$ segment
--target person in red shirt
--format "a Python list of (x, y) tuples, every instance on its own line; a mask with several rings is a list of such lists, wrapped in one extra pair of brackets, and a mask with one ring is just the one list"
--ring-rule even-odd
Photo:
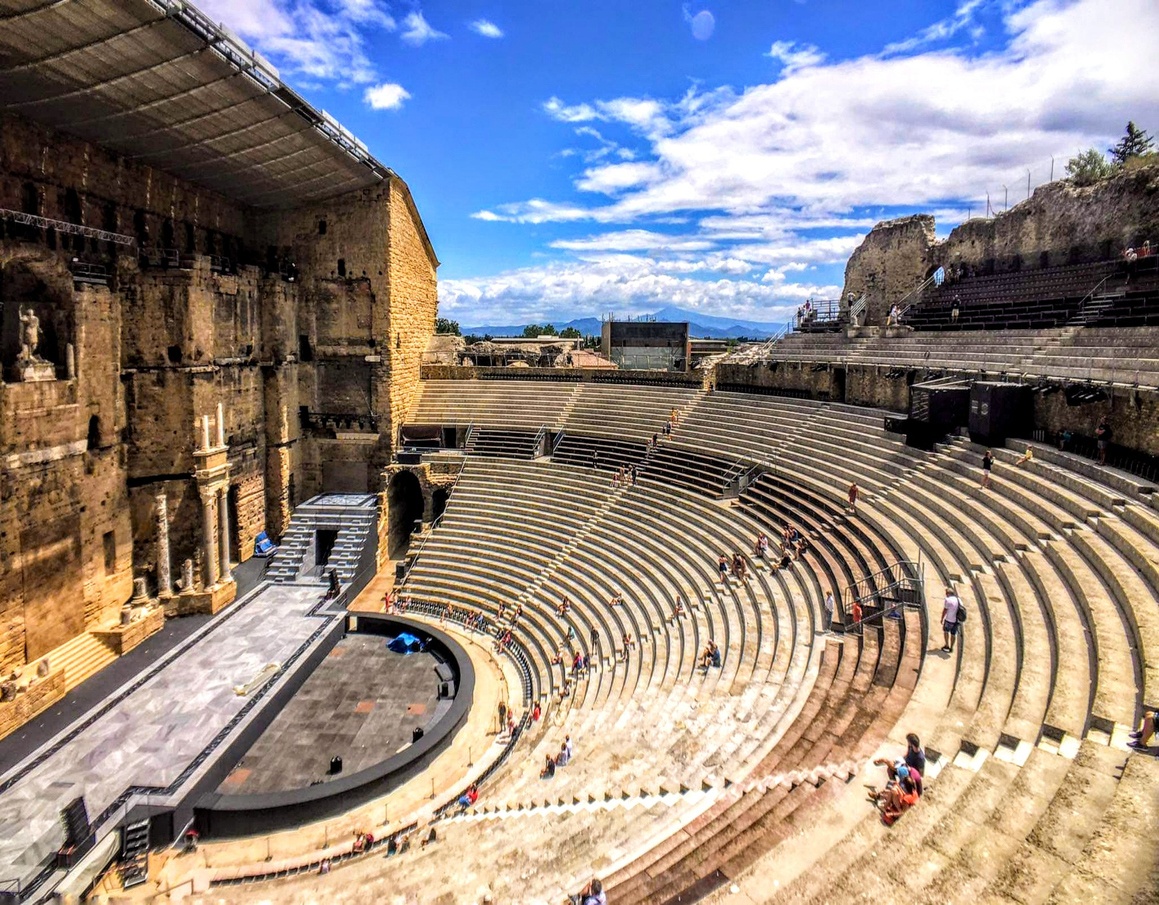
[(918, 794), (916, 784), (910, 775), (903, 776), (898, 785), (887, 791), (882, 798), (882, 818), (886, 825), (892, 825), (901, 815), (918, 801)]

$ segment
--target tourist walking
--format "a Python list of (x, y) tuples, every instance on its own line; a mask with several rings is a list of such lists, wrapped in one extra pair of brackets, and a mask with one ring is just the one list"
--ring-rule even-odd
[(982, 458), (982, 468), (983, 474), (981, 484), (982, 489), (989, 489), (991, 486), (991, 472), (993, 465), (993, 455), (990, 449), (987, 448)]
[(1103, 418), (1096, 429), (1095, 434), (1098, 452), (1098, 464), (1105, 467), (1107, 448), (1112, 436), (1112, 430), (1105, 417)]
[(950, 654), (953, 650), (954, 642), (958, 632), (959, 618), (962, 613), (961, 601), (952, 588), (946, 588), (943, 611), (941, 619), (943, 628), (944, 640), (943, 652)]

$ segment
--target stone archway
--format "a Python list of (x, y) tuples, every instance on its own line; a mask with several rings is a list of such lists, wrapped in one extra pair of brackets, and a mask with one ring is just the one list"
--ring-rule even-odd
[(416, 475), (408, 471), (400, 471), (391, 477), (387, 491), (388, 521), (388, 554), (391, 559), (402, 559), (406, 554), (415, 522), (422, 519), (424, 514), (424, 498), (422, 484)]

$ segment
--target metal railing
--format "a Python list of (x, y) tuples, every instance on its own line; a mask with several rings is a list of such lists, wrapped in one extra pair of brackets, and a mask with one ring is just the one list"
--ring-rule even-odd
[(1108, 273), (1086, 294), (1080, 302), (1075, 316), (1071, 319), (1070, 323), (1083, 323), (1088, 315), (1087, 307), (1092, 303), (1113, 274)]
[(306, 429), (319, 431), (328, 430), (370, 433), (378, 433), (379, 427), (378, 416), (372, 413), (351, 413), (315, 412), (307, 410), (300, 410), (300, 420), (302, 429)]
[(559, 447), (566, 436), (565, 432), (561, 430), (557, 434), (551, 450), (551, 456), (554, 457), (557, 452)]
[[(902, 320), (910, 309), (922, 301), (921, 295), (936, 279), (936, 275), (932, 275), (912, 289), (895, 304), (899, 311), (898, 321)], [(905, 303), (910, 299), (916, 294), (918, 297), (908, 304)]]
[(842, 605), (845, 612), (849, 612), (854, 602), (861, 604), (887, 599), (893, 601), (895, 606), (920, 605), (924, 602), (924, 567), (920, 561), (900, 560), (889, 566), (869, 575), (845, 587), (842, 592)]
[(135, 245), (137, 240), (133, 237), (109, 231), (44, 217), (37, 215), (0, 208), (0, 217), (10, 219), (19, 224), (41, 229), (50, 229), (63, 233), (83, 236), (120, 245), (128, 246)]
[(542, 425), (532, 441), (532, 448), (533, 458), (537, 457), (542, 453), (540, 452), (543, 448), (543, 442), (547, 432), (547, 425)]
[(859, 298), (851, 302), (849, 311), (850, 323), (860, 325), (861, 320), (867, 308), (867, 293), (863, 293)]

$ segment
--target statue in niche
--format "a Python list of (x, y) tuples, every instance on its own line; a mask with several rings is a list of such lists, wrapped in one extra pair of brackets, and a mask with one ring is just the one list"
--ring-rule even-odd
[(19, 312), (19, 318), (21, 326), (21, 359), (28, 361), (40, 361), (39, 357), (36, 353), (39, 345), (40, 335), (40, 320), (32, 309), (22, 307)]

